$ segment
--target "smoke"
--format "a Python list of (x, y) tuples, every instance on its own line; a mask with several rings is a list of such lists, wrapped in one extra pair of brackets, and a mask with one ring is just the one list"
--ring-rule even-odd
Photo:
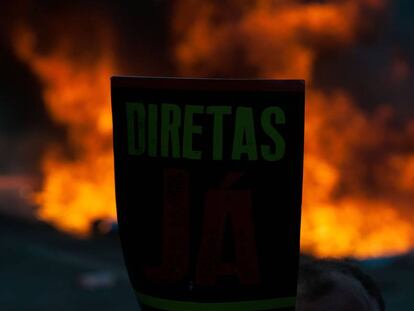
[(393, 106), (398, 119), (406, 121), (414, 116), (414, 108), (412, 104), (414, 97), (412, 86), (414, 82), (413, 68), (414, 64), (414, 37), (410, 29), (413, 29), (412, 16), (404, 18), (405, 10), (411, 10), (407, 6), (408, 2), (400, 1), (393, 1), (388, 3), (386, 10), (381, 14), (382, 18), (372, 28), (369, 36), (364, 36), (351, 48), (338, 50), (334, 53), (325, 53), (316, 61), (314, 74), (315, 86), (330, 91), (339, 88), (345, 88), (360, 106), (370, 111), (381, 105)]

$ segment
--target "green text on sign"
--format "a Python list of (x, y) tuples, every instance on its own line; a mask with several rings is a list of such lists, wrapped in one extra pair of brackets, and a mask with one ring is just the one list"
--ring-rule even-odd
[[(285, 153), (285, 139), (281, 134), (279, 129), (285, 125), (285, 113), (280, 107), (276, 106), (263, 107), (255, 109), (247, 107), (187, 105), (182, 106), (164, 103), (159, 105), (128, 102), (126, 108), (128, 143), (128, 155), (142, 155), (189, 159), (194, 160), (200, 160), (209, 157), (213, 160), (244, 160), (255, 161), (261, 159), (268, 161), (277, 161), (282, 159)], [(201, 138), (212, 146), (208, 156), (194, 145)], [(228, 153), (223, 152), (225, 145), (230, 149)], [(228, 141), (224, 140), (226, 134), (230, 137)], [(197, 122), (200, 118), (204, 120), (202, 124)], [(229, 133), (224, 133), (226, 128)], [(262, 141), (258, 141), (260, 136)], [(228, 154), (227, 159), (224, 154)]]

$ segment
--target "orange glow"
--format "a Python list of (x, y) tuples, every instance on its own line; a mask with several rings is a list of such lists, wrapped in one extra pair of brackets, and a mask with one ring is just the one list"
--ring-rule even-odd
[(406, 252), (414, 246), (414, 216), (411, 211), (414, 194), (414, 153), (408, 153), (404, 150), (414, 138), (409, 123), (404, 130), (397, 131), (386, 124), (387, 113), (379, 111), (376, 115), (368, 117), (342, 92), (328, 96), (311, 89), (308, 94), (305, 147), (303, 206), (301, 240), (302, 249), (319, 256), (354, 256), (362, 258), (390, 255)]
[[(177, 6), (174, 21), (174, 27), (177, 39), (176, 54), (180, 72), (185, 75), (197, 74), (208, 75), (217, 71), (225, 71), (228, 63), (234, 57), (235, 48), (249, 51), (244, 55), (249, 66), (260, 67), (260, 76), (266, 78), (299, 78), (309, 80), (312, 72), (312, 67), (317, 51), (313, 45), (321, 41), (340, 46), (351, 43), (355, 35), (355, 25), (354, 21), (358, 18), (357, 3), (353, 1), (345, 1), (332, 4), (304, 4), (297, 1), (279, 1), (263, 0), (251, 1), (249, 5), (237, 4), (234, 10), (243, 16), (234, 20), (229, 18), (223, 10), (210, 4), (199, 5), (198, 1), (188, 0)], [(227, 18), (229, 22), (225, 23), (216, 22), (222, 18)]]
[[(392, 116), (392, 109), (383, 106), (370, 116), (358, 108), (352, 97), (343, 90), (325, 94), (322, 89), (314, 87), (313, 80), (317, 58), (325, 51), (348, 48), (357, 43), (359, 30), (366, 24), (365, 14), (367, 10), (374, 13), (386, 7), (386, 0), (349, 0), (319, 3), (310, 3), (292, 0), (257, 0), (242, 4), (232, 2), (234, 15), (225, 12), (221, 6), (192, 0), (177, 3), (173, 24), (175, 34), (177, 67), (183, 75), (209, 75), (218, 73), (231, 76), (241, 67), (257, 76), (268, 78), (301, 78), (307, 80), (307, 95), (303, 202), (301, 241), (302, 250), (318, 256), (331, 256), (335, 257), (352, 256), (362, 258), (396, 254), (405, 252), (414, 247), (414, 215), (411, 211), (414, 200), (414, 136), (413, 125), (408, 124), (397, 130), (388, 123)], [(402, 69), (396, 68), (399, 77)]]
[[(327, 93), (313, 85), (313, 78), (318, 60), (324, 52), (351, 47), (358, 42), (359, 30), (368, 22), (364, 15), (367, 10), (374, 13), (387, 7), (385, 0), (347, 0), (315, 3), (293, 0), (227, 1), (230, 10), (223, 10), (221, 6), (209, 1), (183, 0), (175, 4), (172, 20), (175, 59), (179, 73), (188, 76), (210, 76), (219, 74), (230, 76), (258, 76), (266, 78), (299, 78), (307, 80), (307, 99), (302, 231), (302, 250), (320, 256), (355, 256), (361, 258), (402, 253), (414, 247), (414, 215), (411, 211), (414, 198), (414, 121), (397, 129), (389, 124), (393, 110), (385, 106), (370, 114), (362, 111), (347, 90), (338, 90)], [(40, 206), (39, 217), (63, 230), (80, 235), (88, 234), (92, 220), (103, 218), (115, 218), (109, 83), (109, 76), (115, 72), (115, 57), (111, 54), (110, 31), (105, 30), (98, 55), (93, 61), (68, 57), (68, 47), (65, 42), (50, 53), (37, 53), (34, 33), (24, 29), (16, 34), (15, 49), (17, 54), (39, 78), (43, 85), (44, 100), (51, 117), (67, 129), (69, 151), (52, 145), (43, 162), (44, 181), (42, 190), (34, 196)], [(406, 63), (396, 63), (393, 70), (398, 81), (407, 75)]]
[(91, 222), (97, 219), (116, 218), (115, 205), (112, 148), (112, 123), (111, 119), (109, 77), (115, 70), (109, 42), (102, 40), (101, 53), (94, 61), (83, 62), (79, 59), (70, 59), (64, 43), (49, 55), (43, 55), (36, 52), (36, 39), (33, 33), (25, 29), (20, 29), (16, 35), (15, 48), (18, 56), (27, 63), (43, 84), (43, 97), (48, 110), (52, 118), (67, 129), (67, 137), (71, 156), (66, 155), (56, 146), (51, 146), (43, 161), (44, 183), (41, 191), (34, 195), (34, 199), (41, 207), (38, 214), (41, 219), (52, 223), (58, 228), (79, 235), (86, 235), (89, 231)]

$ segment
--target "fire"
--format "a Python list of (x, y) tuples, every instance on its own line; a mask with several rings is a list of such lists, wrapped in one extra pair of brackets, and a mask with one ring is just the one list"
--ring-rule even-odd
[(51, 146), (43, 161), (44, 183), (41, 191), (34, 195), (34, 199), (40, 206), (38, 215), (41, 219), (52, 223), (60, 229), (80, 235), (84, 235), (88, 233), (92, 221), (99, 219), (116, 219), (114, 187), (112, 145), (112, 123), (111, 119), (109, 77), (116, 70), (111, 52), (110, 43), (103, 40), (99, 55), (92, 62), (69, 57), (70, 50), (65, 41), (50, 54), (45, 55), (36, 51), (36, 35), (28, 29), (21, 29), (16, 33), (15, 50), (20, 59), (29, 65), (31, 69), (39, 78), (43, 85), (43, 97), (48, 110), (53, 119), (66, 128), (69, 151), (62, 150), (62, 146)]
[[(385, 105), (370, 115), (358, 108), (351, 95), (345, 89), (329, 93), (314, 85), (313, 78), (318, 69), (316, 64), (323, 53), (352, 47), (359, 40), (360, 32), (374, 27), (365, 23), (365, 14), (378, 14), (386, 7), (386, 2), (379, 0), (349, 0), (322, 2), (255, 0), (244, 3), (228, 1), (227, 7), (191, 0), (178, 2), (173, 22), (176, 44), (175, 52), (179, 70), (184, 75), (254, 75), (266, 78), (306, 78), (308, 86), (306, 120), (303, 204), (301, 246), (303, 250), (318, 256), (352, 256), (364, 258), (405, 252), (414, 247), (414, 217), (410, 211), (414, 197), (414, 120), (398, 129), (392, 126), (392, 110)], [(393, 76), (402, 79), (409, 74), (406, 63), (399, 61), (392, 69)]]
[[(412, 143), (413, 139), (412, 124), (406, 125), (405, 129), (396, 130), (388, 124), (389, 111), (386, 107), (369, 117), (356, 107), (350, 98), (342, 93), (327, 96), (315, 91), (310, 91), (307, 112), (303, 202), (303, 214), (301, 238), (302, 248), (319, 256), (341, 256), (374, 257), (380, 255), (389, 255), (405, 252), (414, 246), (414, 218), (411, 212), (414, 195), (413, 154)], [(409, 152), (404, 149), (411, 145)]]
[[(238, 61), (236, 48), (249, 51), (244, 55), (247, 68), (260, 68), (260, 77), (267, 78), (299, 78), (309, 80), (312, 72), (312, 67), (317, 51), (314, 46), (319, 41), (325, 41), (330, 44), (344, 45), (352, 42), (355, 35), (355, 24), (349, 21), (355, 20), (358, 14), (356, 3), (352, 1), (347, 1), (331, 4), (323, 4), (317, 3), (305, 5), (299, 1), (271, 1), (267, 0), (249, 1), (250, 5), (245, 7), (240, 4), (236, 4), (231, 8), (243, 17), (235, 20), (230, 19), (220, 8), (207, 4), (200, 6), (198, 1), (184, 1), (177, 7), (174, 27), (177, 34), (178, 44), (176, 48), (176, 55), (179, 65), (179, 70), (184, 74), (197, 74), (208, 75), (217, 71), (225, 74), (234, 75), (231, 59)], [(195, 10), (200, 14), (192, 14)]]
[[(414, 217), (410, 211), (414, 200), (414, 121), (398, 127), (392, 124), (392, 109), (385, 105), (370, 113), (364, 112), (346, 88), (328, 92), (314, 83), (314, 76), (318, 69), (318, 62), (324, 54), (350, 48), (357, 44), (362, 32), (373, 29), (366, 17), (381, 13), (387, 5), (386, 0), (341, 0), (335, 1), (261, 0), (214, 2), (210, 1), (183, 0), (175, 3), (172, 20), (175, 59), (178, 73), (187, 76), (257, 76), (265, 78), (299, 78), (307, 80), (307, 103), (302, 232), (302, 249), (319, 256), (355, 256), (361, 258), (402, 253), (414, 247)], [(71, 54), (71, 45), (65, 40), (50, 53), (38, 52), (34, 33), (23, 28), (16, 36), (15, 49), (17, 54), (39, 78), (43, 85), (44, 101), (52, 117), (67, 129), (67, 149), (52, 145), (43, 162), (44, 183), (40, 192), (35, 195), (35, 200), (40, 204), (39, 217), (66, 231), (82, 235), (87, 234), (92, 221), (99, 218), (115, 218), (109, 83), (109, 76), (116, 71), (115, 56), (111, 53), (110, 30), (101, 39), (97, 57), (86, 60)], [(398, 59), (390, 72), (397, 82), (411, 73), (407, 63)]]

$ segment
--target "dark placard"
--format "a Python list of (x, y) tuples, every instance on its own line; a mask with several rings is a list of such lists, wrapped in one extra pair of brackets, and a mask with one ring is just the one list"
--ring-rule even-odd
[(111, 81), (115, 164), (116, 198), (120, 235), (127, 269), (142, 310), (212, 311), (295, 310), (301, 207), (304, 131), (304, 82), (296, 80), (243, 80), (113, 77)]

